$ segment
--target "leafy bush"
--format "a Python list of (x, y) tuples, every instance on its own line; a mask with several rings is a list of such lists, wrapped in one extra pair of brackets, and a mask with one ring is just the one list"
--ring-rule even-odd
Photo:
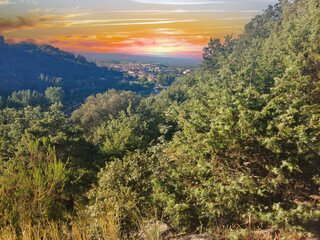
[(113, 118), (111, 115), (111, 119), (97, 129), (94, 141), (101, 145), (101, 151), (106, 155), (112, 157), (119, 157), (124, 156), (127, 152), (132, 151), (136, 149), (142, 149), (148, 145), (147, 127), (147, 123), (143, 121), (139, 115), (135, 114), (131, 115), (130, 113), (126, 114), (123, 110), (118, 118)]
[(171, 112), (181, 130), (175, 134), (169, 148), (165, 149), (166, 157), (159, 157), (160, 169), (154, 180), (155, 198), (171, 226), (176, 229), (195, 230), (201, 226), (208, 229), (213, 225), (221, 224), (233, 227), (238, 226), (246, 227), (248, 216), (254, 214), (256, 227), (306, 231), (307, 222), (319, 221), (319, 205), (304, 203), (311, 200), (310, 195), (319, 195), (319, 183), (313, 179), (319, 175), (320, 125), (319, 99), (314, 94), (319, 94), (319, 67), (320, 45), (313, 40), (319, 38), (319, 1), (300, 1), (292, 3), (283, 1), (274, 8), (270, 7), (263, 15), (255, 17), (246, 27), (244, 34), (233, 40), (228, 39), (224, 46), (219, 40), (212, 40), (205, 51), (206, 57), (197, 82), (188, 93), (189, 98), (175, 108)]
[(84, 129), (87, 136), (92, 136), (92, 135), (98, 127), (106, 121), (110, 119), (110, 115), (115, 118), (118, 117), (121, 111), (127, 110), (130, 105), (133, 111), (136, 108), (140, 102), (141, 98), (140, 96), (132, 92), (128, 91), (117, 91), (113, 89), (102, 94), (98, 94), (95, 96), (90, 96), (82, 106), (78, 110), (74, 111), (72, 115), (72, 119), (74, 120)]
[(150, 216), (151, 202), (151, 197), (152, 187), (149, 178), (152, 173), (153, 163), (154, 159), (147, 155), (147, 154), (137, 153), (126, 156), (123, 160), (118, 159), (106, 164), (106, 166), (99, 174), (99, 181), (97, 186), (91, 191), (90, 196), (92, 203), (88, 211), (91, 217), (95, 219), (104, 218), (114, 219), (116, 232), (119, 236), (128, 237), (130, 233), (139, 229), (139, 227), (145, 216)]

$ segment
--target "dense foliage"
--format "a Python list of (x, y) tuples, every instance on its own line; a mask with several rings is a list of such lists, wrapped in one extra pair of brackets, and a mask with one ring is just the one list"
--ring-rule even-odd
[[(157, 102), (163, 101), (162, 96), (167, 94), (165, 102), (170, 99), (170, 91), (183, 95), (178, 103), (178, 96), (163, 109), (166, 121), (162, 122), (166, 127), (175, 129), (172, 140), (158, 146), (163, 149), (156, 154), (157, 163), (147, 170), (141, 169), (138, 176), (147, 174), (145, 187), (152, 185), (153, 191), (144, 207), (150, 204), (158, 209), (164, 219), (174, 229), (192, 231), (203, 229), (213, 231), (216, 226), (236, 227), (273, 228), (291, 231), (311, 230), (312, 222), (318, 221), (320, 215), (318, 202), (313, 200), (319, 197), (320, 132), (319, 71), (320, 44), (319, 46), (320, 18), (319, 0), (307, 1), (300, 0), (293, 3), (285, 1), (267, 9), (264, 14), (255, 17), (245, 28), (244, 34), (235, 39), (228, 35), (223, 41), (213, 38), (204, 50), (204, 61), (202, 66), (193, 76), (193, 86), (184, 91), (180, 88), (173, 90), (174, 86), (160, 95)], [(110, 184), (104, 177), (117, 170), (106, 167), (104, 175), (100, 176), (98, 196), (104, 192), (101, 188)], [(130, 186), (125, 177), (118, 174), (120, 180), (125, 188)], [(135, 195), (142, 196), (146, 193), (141, 188), (133, 190)], [(122, 219), (131, 221), (125, 212)], [(134, 179), (136, 175), (133, 171), (129, 178)], [(121, 161), (131, 162), (125, 158)]]
[(139, 104), (141, 97), (133, 92), (128, 91), (124, 91), (118, 92), (114, 90), (109, 91), (102, 94), (97, 94), (96, 96), (92, 96), (88, 97), (85, 103), (81, 107), (81, 108), (73, 112), (72, 117), (75, 121), (87, 131), (92, 133), (95, 129), (108, 120), (112, 117), (118, 117), (121, 111), (127, 110), (128, 107), (135, 109)]
[(224, 39), (212, 39), (204, 50), (204, 58), (202, 66), (192, 74), (176, 81), (159, 95), (143, 98), (133, 92), (111, 90), (88, 98), (85, 103), (68, 118), (59, 110), (64, 88), (50, 86), (44, 94), (33, 91), (23, 91), (12, 93), (0, 111), (0, 229), (13, 228), (16, 235), (23, 236), (26, 223), (39, 229), (49, 221), (54, 221), (59, 225), (58, 229), (70, 229), (63, 233), (74, 239), (77, 232), (82, 236), (77, 239), (120, 239), (139, 238), (144, 225), (152, 220), (160, 220), (166, 223), (172, 232), (223, 232), (223, 237), (235, 239), (246, 238), (253, 239), (254, 229), (270, 229), (291, 240), (293, 231), (304, 237), (311, 233), (317, 234), (320, 218), (320, 71), (320, 0), (282, 1), (255, 18), (246, 26), (243, 34), (236, 38), (227, 35)]

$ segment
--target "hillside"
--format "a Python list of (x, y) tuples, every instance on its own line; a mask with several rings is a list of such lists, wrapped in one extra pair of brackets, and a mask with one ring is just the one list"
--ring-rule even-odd
[(9, 95), (14, 91), (26, 89), (35, 90), (42, 93), (48, 86), (62, 87), (66, 94), (86, 92), (86, 94), (105, 91), (113, 86), (122, 79), (122, 74), (118, 72), (98, 67), (93, 63), (88, 62), (84, 57), (80, 56), (75, 57), (74, 54), (62, 51), (49, 45), (36, 45), (32, 43), (23, 42), (15, 44), (7, 44), (2, 36), (0, 39), (0, 95), (5, 97)]
[(203, 53), (203, 63), (194, 73), (179, 79), (157, 96), (142, 97), (132, 92), (111, 90), (88, 98), (69, 118), (52, 105), (46, 109), (29, 105), (17, 108), (7, 107), (0, 111), (0, 229), (4, 239), (62, 239), (128, 239), (151, 240), (174, 239), (187, 240), (194, 239), (188, 235), (203, 234), (196, 239), (290, 240), (320, 239), (320, 0), (281, 1), (253, 18), (245, 27), (243, 34), (235, 38), (228, 36), (222, 39), (211, 39)]
[[(319, 236), (320, 196), (319, 188), (320, 164), (320, 71), (320, 0), (298, 0), (293, 2), (283, 1), (266, 9), (262, 15), (255, 16), (245, 27), (244, 33), (237, 38), (227, 36), (222, 39), (212, 39), (204, 49), (204, 60), (202, 66), (192, 75), (178, 82), (155, 98), (151, 110), (158, 120), (159, 138), (155, 139), (159, 143), (144, 150), (143, 148), (112, 161), (99, 173), (99, 183), (91, 197), (94, 202), (90, 209), (92, 215), (96, 215), (97, 219), (114, 210), (119, 234), (125, 239), (125, 235), (142, 227), (137, 219), (151, 218), (150, 213), (154, 209), (157, 218), (167, 224), (172, 231), (185, 232), (202, 232), (213, 233), (213, 239), (297, 239), (309, 232)], [(119, 140), (117, 135), (110, 135), (110, 123), (96, 131), (105, 133), (100, 139), (103, 151), (114, 150), (112, 143)], [(144, 103), (142, 117), (146, 111), (148, 104)], [(137, 131), (136, 127), (132, 127), (132, 131)]]

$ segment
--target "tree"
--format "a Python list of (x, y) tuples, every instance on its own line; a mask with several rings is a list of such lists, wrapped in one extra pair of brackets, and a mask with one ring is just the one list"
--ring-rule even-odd
[(61, 87), (48, 87), (45, 92), (45, 98), (52, 104), (60, 102), (62, 102), (63, 98), (64, 92)]
[(165, 73), (161, 71), (158, 76), (157, 79), (157, 85), (167, 86), (171, 85), (174, 80), (175, 80), (177, 76), (176, 74), (171, 72), (172, 73)]
[(147, 147), (150, 140), (147, 134), (147, 122), (143, 121), (141, 117), (137, 114), (132, 114), (129, 112), (121, 111), (119, 117), (115, 118), (111, 117), (107, 122), (99, 127), (95, 133), (95, 137), (94, 142), (101, 146), (101, 152), (110, 157), (121, 157), (131, 151), (138, 149), (143, 149)]
[(122, 239), (128, 239), (129, 234), (139, 230), (139, 226), (146, 217), (150, 217), (152, 213), (151, 205), (152, 201), (151, 196), (152, 188), (150, 180), (150, 175), (152, 174), (153, 164), (155, 161), (150, 154), (145, 154), (138, 152), (134, 154), (130, 154), (122, 159), (115, 159), (114, 161), (107, 163), (105, 168), (103, 168), (99, 174), (99, 180), (97, 185), (90, 193), (89, 199), (90, 197), (92, 203), (88, 211), (92, 219), (113, 219), (113, 222), (108, 224), (113, 224), (118, 237)]
[(122, 110), (126, 110), (130, 106), (133, 112), (139, 104), (141, 99), (139, 95), (129, 91), (122, 91), (110, 90), (102, 94), (97, 94), (95, 97), (93, 96), (88, 97), (86, 101), (78, 110), (74, 111), (72, 115), (72, 119), (76, 121), (86, 132), (88, 137), (90, 133), (92, 134), (99, 126), (105, 122), (110, 119), (110, 116), (117, 118)]
[(232, 40), (232, 36), (229, 35), (224, 38), (224, 43), (222, 43), (220, 38), (210, 39), (210, 43), (209, 41), (208, 46), (203, 49), (203, 58), (204, 60), (202, 66), (209, 71), (216, 72), (222, 68), (223, 64), (226, 64), (227, 57), (232, 53), (234, 41)]
[(56, 158), (55, 149), (48, 145), (45, 138), (34, 142), (29, 142), (28, 148), (25, 150), (25, 154), (9, 160), (5, 167), (1, 164), (3, 172), (0, 177), (0, 211), (2, 215), (0, 223), (2, 227), (9, 223), (15, 227), (21, 226), (22, 222), (30, 222), (38, 226), (46, 224), (47, 220), (56, 219), (62, 219), (65, 210), (67, 206), (63, 204), (63, 200), (67, 194), (64, 187), (69, 181), (69, 172), (64, 164)]
[(27, 90), (20, 90), (22, 91), (14, 92), (13, 92), (11, 96), (8, 97), (7, 101), (7, 105), (10, 107), (21, 108), (29, 106), (33, 107), (38, 106), (44, 106), (46, 103), (43, 95), (35, 91)]

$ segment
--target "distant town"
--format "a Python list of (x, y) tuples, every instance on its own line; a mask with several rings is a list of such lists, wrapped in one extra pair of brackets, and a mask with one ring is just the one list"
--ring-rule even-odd
[(94, 62), (101, 67), (106, 67), (110, 69), (116, 70), (124, 73), (124, 77), (123, 81), (132, 84), (138, 84), (148, 86), (161, 87), (165, 87), (169, 85), (178, 77), (185, 75), (189, 75), (194, 69), (190, 67), (176, 67), (171, 65), (167, 66), (160, 64), (150, 63), (130, 62), (126, 62), (98, 60)]

